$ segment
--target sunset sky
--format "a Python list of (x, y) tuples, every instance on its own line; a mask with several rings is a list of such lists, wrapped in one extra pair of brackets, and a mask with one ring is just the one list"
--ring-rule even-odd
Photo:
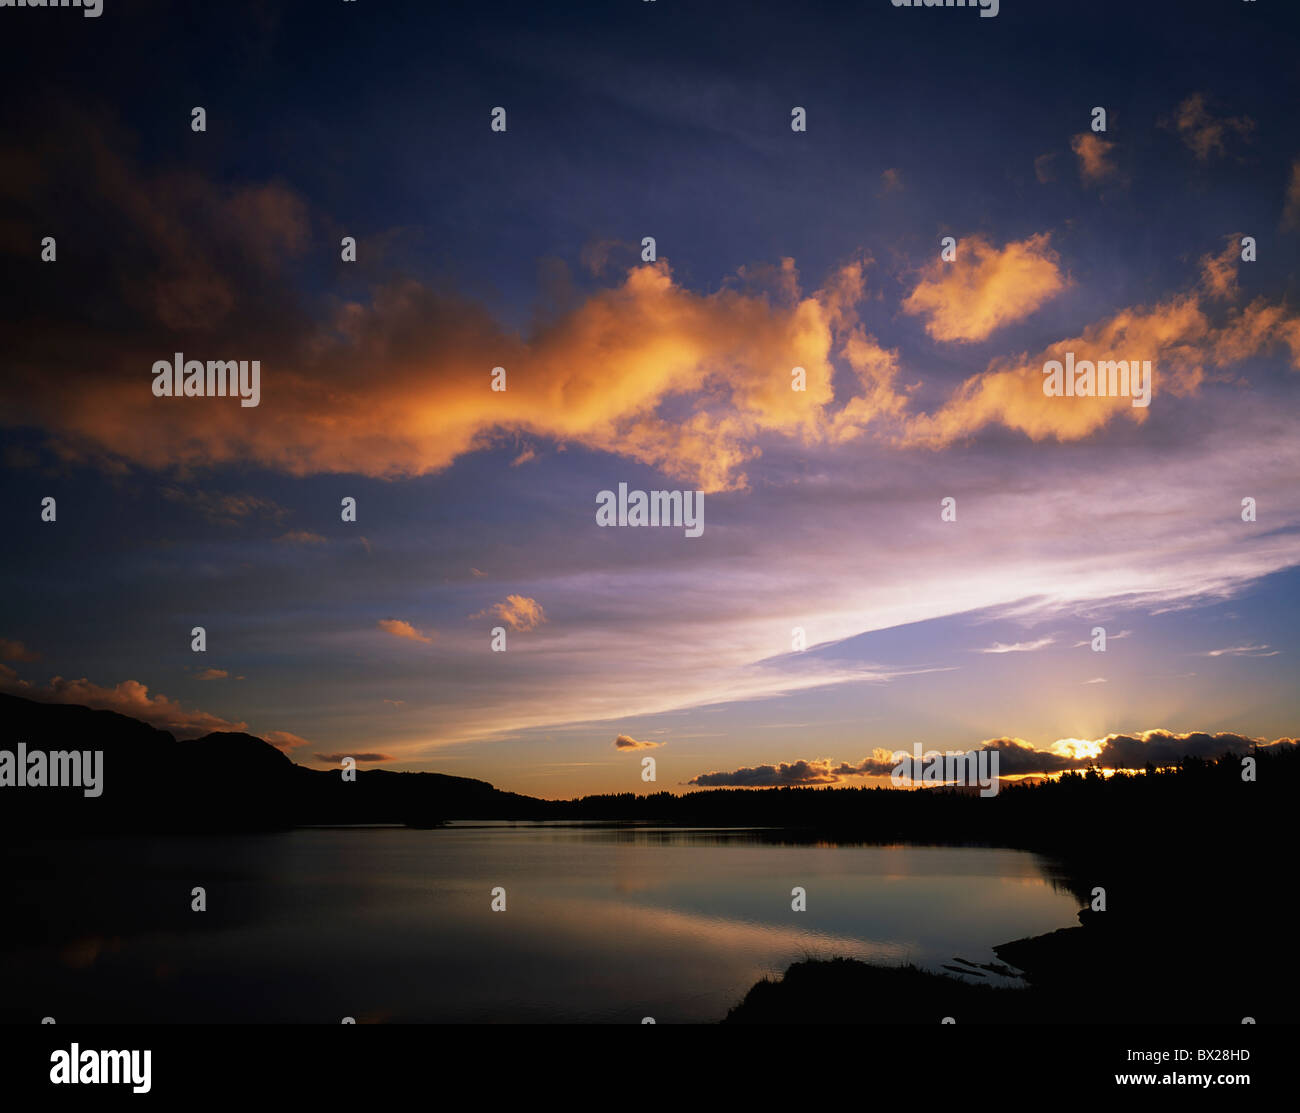
[[(1000, 13), (846, 5), (620, 0), (599, 5), (302, 3), (183, 6), (107, 0), (98, 20), (68, 9), (3, 11), (0, 237), (7, 291), (0, 303), (0, 492), (8, 526), (1, 565), (0, 683), (6, 691), (118, 709), (189, 737), (216, 729), (247, 729), (313, 766), (350, 753), (387, 768), (449, 772), (544, 797), (724, 784), (883, 783), (853, 770), (882, 749), (969, 749), (1000, 738), (1071, 756), (1115, 733), (1117, 753), (1219, 752), (1223, 739), (1170, 739), (1149, 730), (1271, 740), (1297, 735), (1300, 571), (1300, 179), (1296, 15), (1269, 4), (1002, 1)], [(261, 362), (261, 402), (153, 396), (151, 366), (176, 354)], [(1152, 401), (1044, 397), (1042, 363), (1065, 356), (1153, 361)], [(704, 491), (704, 533), (597, 526), (596, 496), (618, 488)], [(644, 752), (659, 762), (654, 786), (639, 779)], [(341, 237), (357, 238), (357, 263), (340, 261)], [(189, 651), (194, 625), (207, 628), (207, 653)], [(43, 497), (57, 498), (57, 523), (39, 520)], [(1241, 237), (1256, 238), (1258, 261), (1241, 262)], [(494, 626), (508, 628), (507, 652), (490, 651)], [(1107, 652), (1089, 649), (1092, 627), (1107, 628)], [(340, 521), (342, 497), (357, 499), (357, 522)], [(56, 237), (57, 262), (40, 261), (43, 236)]]

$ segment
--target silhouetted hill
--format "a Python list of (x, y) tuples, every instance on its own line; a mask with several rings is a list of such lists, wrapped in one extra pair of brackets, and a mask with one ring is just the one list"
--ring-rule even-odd
[(929, 973), (912, 965), (880, 966), (844, 958), (825, 960), (807, 960), (790, 965), (781, 979), (764, 978), (750, 990), (743, 1001), (728, 1012), (725, 1024), (938, 1024), (948, 1015), (964, 1024), (1022, 1022), (1039, 1017), (1029, 1015), (1036, 1000), (1026, 989), (973, 984)]
[(196, 739), (179, 743), (189, 760), (201, 763), (207, 761), (233, 761), (243, 768), (264, 776), (281, 776), (295, 764), (283, 753), (260, 738), (241, 732), (213, 732)]
[(295, 814), (295, 823), (406, 823), (418, 826), (431, 826), (449, 819), (516, 820), (549, 818), (548, 802), (499, 790), (485, 781), (434, 773), (417, 773), (374, 770), (358, 772), (355, 783), (344, 782), (338, 771), (309, 770), (294, 765), (298, 781)]
[(102, 751), (102, 796), (87, 798), (79, 788), (0, 788), (0, 823), (3, 827), (76, 831), (139, 830), (223, 830), (285, 828), (300, 824), (401, 823), (432, 825), (451, 819), (542, 819), (546, 803), (499, 790), (483, 781), (431, 773), (358, 771), (355, 782), (344, 782), (339, 772), (301, 768), (266, 741), (245, 733), (215, 732), (192, 741), (178, 741), (173, 735), (118, 713), (71, 705), (45, 703), (0, 694), (1, 748), (16, 753), (20, 741), (31, 751)]

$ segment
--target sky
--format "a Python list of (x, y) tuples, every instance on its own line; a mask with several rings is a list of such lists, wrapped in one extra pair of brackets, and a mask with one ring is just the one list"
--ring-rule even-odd
[[(205, 4), (106, 1), (97, 19), (73, 9), (0, 9), (0, 257), (0, 497), (10, 528), (0, 561), (0, 689), (131, 713), (183, 736), (247, 729), (315, 768), (352, 754), (371, 767), (449, 772), (542, 797), (732, 785), (882, 783), (892, 750), (1002, 748), (1005, 768), (1050, 770), (1096, 757), (1163, 760), (1296, 736), (1300, 559), (1300, 129), (1295, 118), (1299, 16), (1272, 4), (1002, 2), (998, 14), (861, 3), (382, 4), (370, 2)], [(1065, 358), (1152, 361), (1151, 400), (1046, 396), (1044, 363)], [(155, 396), (153, 365), (184, 359), (260, 361), (260, 399)], [(598, 495), (627, 488), (702, 493), (704, 530), (600, 526)]]

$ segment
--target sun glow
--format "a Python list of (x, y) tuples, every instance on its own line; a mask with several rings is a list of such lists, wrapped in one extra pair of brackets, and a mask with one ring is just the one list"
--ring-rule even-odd
[(1070, 738), (1059, 740), (1052, 744), (1050, 751), (1061, 756), (1076, 760), (1089, 760), (1097, 758), (1102, 752), (1104, 741)]

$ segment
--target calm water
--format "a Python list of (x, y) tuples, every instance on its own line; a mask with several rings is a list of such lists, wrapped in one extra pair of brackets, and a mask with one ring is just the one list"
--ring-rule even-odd
[[(45, 842), (6, 848), (7, 896), (12, 907), (0, 937), (0, 1018), (13, 1021), (157, 1021), (390, 1022), (486, 1021), (717, 1022), (757, 980), (807, 956), (846, 956), (935, 967), (956, 957), (991, 962), (995, 944), (1076, 924), (1077, 900), (1049, 880), (1047, 861), (1023, 851), (964, 847), (770, 846), (754, 831), (462, 824), (443, 829), (307, 829), (281, 835)], [(207, 889), (208, 912), (190, 912), (191, 887)], [(793, 886), (807, 889), (807, 912), (791, 911)], [(490, 910), (494, 886), (507, 889), (507, 912)]]

